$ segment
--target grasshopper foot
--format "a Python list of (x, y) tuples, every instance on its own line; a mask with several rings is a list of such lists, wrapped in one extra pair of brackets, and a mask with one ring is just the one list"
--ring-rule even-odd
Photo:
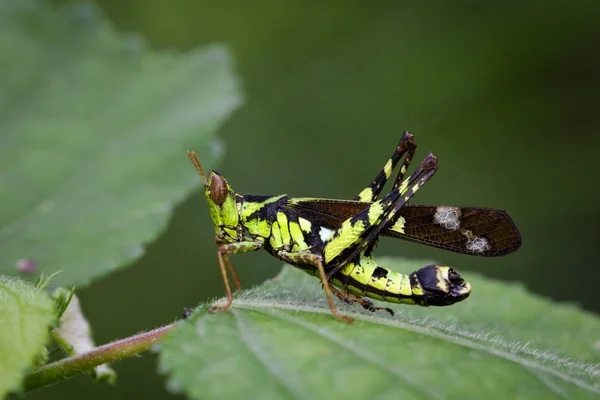
[(223, 306), (217, 306), (215, 305), (211, 306), (209, 310), (208, 311), (209, 314), (212, 314), (216, 312), (214, 311), (220, 311), (225, 312), (230, 308), (231, 304), (232, 303), (229, 303)]

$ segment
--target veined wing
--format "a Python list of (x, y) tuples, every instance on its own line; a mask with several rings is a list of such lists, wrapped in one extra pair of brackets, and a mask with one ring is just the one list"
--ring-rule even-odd
[[(510, 217), (505, 211), (488, 208), (420, 205), (405, 204), (400, 210), (394, 224), (385, 228), (381, 234), (435, 247), (458, 253), (482, 256), (499, 256), (515, 252), (521, 245), (522, 241), (519, 231)], [(332, 229), (338, 229), (344, 221), (371, 204), (357, 201), (311, 198), (291, 198), (287, 205), (300, 216), (316, 224)]]

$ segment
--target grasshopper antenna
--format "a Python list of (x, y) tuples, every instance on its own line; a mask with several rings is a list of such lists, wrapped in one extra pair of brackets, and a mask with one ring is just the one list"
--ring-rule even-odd
[(204, 186), (208, 186), (208, 183), (205, 176), (203, 169), (195, 152), (187, 150), (188, 157), (189, 157), (196, 169), (204, 185)]

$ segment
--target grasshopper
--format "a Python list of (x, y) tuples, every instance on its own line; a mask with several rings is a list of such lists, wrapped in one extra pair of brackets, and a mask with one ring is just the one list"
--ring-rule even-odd
[[(385, 310), (393, 315), (392, 309), (374, 306), (370, 298), (386, 302), (431, 306), (448, 306), (466, 299), (471, 294), (471, 286), (451, 266), (431, 264), (407, 275), (380, 266), (371, 256), (380, 235), (389, 236), (465, 254), (484, 256), (500, 256), (517, 250), (521, 244), (521, 235), (506, 211), (484, 208), (445, 206), (413, 205), (408, 203), (413, 196), (437, 171), (437, 158), (430, 152), (408, 178), (404, 178), (416, 149), (414, 136), (405, 131), (394, 152), (372, 182), (352, 200), (313, 198), (293, 198), (286, 195), (270, 196), (237, 194), (221, 174), (213, 170), (207, 178), (195, 153), (187, 152), (201, 178), (216, 236), (217, 256), (228, 300), (224, 305), (213, 305), (209, 312), (229, 310), (233, 296), (227, 273), (229, 271), (237, 289), (242, 288), (228, 255), (264, 249), (272, 255), (320, 279), (332, 314), (339, 320), (349, 322), (354, 319), (337, 311), (333, 296), (349, 304), (357, 303), (369, 311)], [(390, 192), (380, 197), (383, 188), (400, 162), (400, 167)]]

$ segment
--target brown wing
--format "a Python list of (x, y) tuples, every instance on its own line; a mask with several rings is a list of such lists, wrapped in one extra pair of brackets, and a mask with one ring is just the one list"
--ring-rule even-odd
[[(482, 256), (499, 256), (515, 252), (521, 245), (522, 241), (519, 231), (510, 217), (505, 211), (487, 208), (419, 205), (406, 204), (400, 210), (398, 219), (395, 224), (382, 231), (382, 235), (395, 237), (459, 253)], [(316, 224), (332, 229), (338, 229), (345, 220), (371, 204), (370, 203), (348, 200), (337, 200), (309, 198), (305, 199), (290, 199), (288, 205), (294, 212)]]

